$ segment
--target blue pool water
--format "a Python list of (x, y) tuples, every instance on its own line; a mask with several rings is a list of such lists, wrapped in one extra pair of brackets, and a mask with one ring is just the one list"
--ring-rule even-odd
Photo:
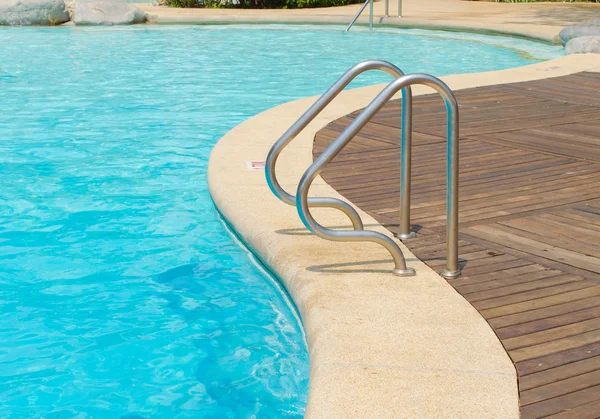
[[(562, 54), (558, 48), (516, 39), (408, 30), (342, 33), (341, 28), (256, 26), (143, 26), (126, 28), (0, 28), (0, 96), (0, 418), (267, 418), (302, 416), (307, 397), (308, 357), (300, 323), (277, 283), (271, 280), (222, 226), (206, 187), (206, 170), (210, 149), (225, 132), (254, 114), (286, 101), (322, 92), (350, 65), (367, 58), (388, 59), (409, 72), (424, 71), (439, 75), (515, 67)], [(361, 78), (354, 86), (388, 80), (384, 75)]]

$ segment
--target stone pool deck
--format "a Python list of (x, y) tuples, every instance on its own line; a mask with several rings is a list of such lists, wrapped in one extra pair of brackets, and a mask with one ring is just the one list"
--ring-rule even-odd
[[(515, 368), (497, 336), (479, 312), (450, 285), (403, 246), (409, 265), (417, 270), (416, 277), (400, 278), (388, 273), (392, 265), (388, 253), (378, 246), (361, 243), (333, 243), (310, 235), (303, 227), (294, 208), (285, 205), (271, 195), (261, 171), (248, 171), (246, 161), (262, 161), (273, 143), (309, 106), (316, 98), (307, 98), (273, 108), (237, 126), (222, 139), (213, 150), (209, 166), (209, 186), (216, 205), (242, 238), (281, 279), (299, 308), (307, 335), (311, 360), (311, 380), (307, 416), (350, 418), (443, 417), (502, 418), (519, 417), (519, 390)], [(367, 105), (382, 86), (372, 86), (343, 92), (283, 153), (278, 166), (281, 183), (287, 190), (294, 190), (302, 173), (312, 163), (314, 135), (331, 122)], [(600, 55), (576, 55), (512, 70), (443, 77), (452, 89), (459, 90), (480, 86), (536, 80), (588, 71), (600, 71)], [(315, 211), (321, 224), (331, 226), (347, 226), (347, 219), (335, 211)], [(320, 177), (311, 190), (314, 195), (342, 197)], [(368, 214), (361, 212), (366, 225), (385, 234), (391, 234)], [(414, 88), (417, 95), (428, 93), (426, 89)]]
[[(563, 27), (596, 16), (600, 13), (600, 4), (562, 3), (505, 3), (453, 0), (403, 0), (403, 18), (393, 17), (397, 10), (397, 1), (390, 0), (390, 17), (384, 17), (384, 1), (376, 1), (374, 5), (374, 24), (401, 27), (457, 30), (518, 35), (558, 43), (556, 36)], [(140, 4), (141, 8), (151, 16), (151, 21), (162, 24), (173, 23), (199, 24), (204, 23), (310, 23), (347, 25), (358, 11), (360, 5), (327, 8), (286, 10), (198, 9), (180, 9)], [(366, 10), (358, 23), (366, 24), (368, 20), (368, 10)]]

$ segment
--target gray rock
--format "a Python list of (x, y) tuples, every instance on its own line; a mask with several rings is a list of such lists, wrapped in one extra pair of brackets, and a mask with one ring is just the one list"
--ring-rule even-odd
[(584, 36), (572, 39), (566, 44), (565, 49), (567, 54), (595, 53), (600, 54), (600, 36)]
[(70, 20), (64, 0), (0, 0), (0, 25), (59, 25)]
[(584, 36), (600, 36), (600, 18), (596, 18), (592, 19), (589, 19), (573, 25), (568, 26), (561, 30), (559, 36), (563, 45), (565, 45), (572, 39)]
[(96, 1), (75, 2), (72, 6), (72, 19), (75, 25), (125, 25), (139, 23), (144, 23), (147, 19), (146, 14), (139, 8), (129, 3), (125, 3), (119, 0), (94, 0)]

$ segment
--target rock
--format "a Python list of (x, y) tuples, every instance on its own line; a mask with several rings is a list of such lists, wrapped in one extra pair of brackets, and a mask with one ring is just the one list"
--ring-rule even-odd
[(139, 8), (129, 3), (125, 3), (119, 0), (94, 0), (96, 1), (75, 2), (72, 8), (72, 19), (75, 25), (125, 25), (146, 22), (147, 18), (146, 14)]
[(59, 25), (70, 20), (64, 0), (0, 0), (0, 25)]
[(600, 36), (583, 36), (572, 39), (566, 44), (565, 48), (567, 54), (594, 53), (600, 54)]
[(563, 45), (565, 45), (572, 39), (585, 36), (600, 36), (600, 18), (595, 18), (580, 22), (580, 23), (568, 26), (561, 30), (559, 36)]

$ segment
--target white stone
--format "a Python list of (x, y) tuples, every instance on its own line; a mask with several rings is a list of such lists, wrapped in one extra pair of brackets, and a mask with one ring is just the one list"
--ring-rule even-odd
[(572, 39), (566, 44), (565, 49), (567, 54), (595, 53), (600, 54), (600, 36), (584, 36)]
[(595, 18), (593, 19), (586, 20), (576, 24), (565, 27), (560, 33), (559, 36), (563, 45), (565, 45), (571, 40), (579, 37), (592, 36), (600, 36), (600, 18)]
[(134, 5), (117, 0), (95, 0), (97, 1), (76, 2), (72, 7), (72, 19), (75, 25), (125, 25), (145, 22), (147, 18), (146, 14), (140, 9)]
[(0, 0), (0, 25), (58, 25), (63, 23), (69, 21), (69, 15), (65, 5), (64, 0)]

